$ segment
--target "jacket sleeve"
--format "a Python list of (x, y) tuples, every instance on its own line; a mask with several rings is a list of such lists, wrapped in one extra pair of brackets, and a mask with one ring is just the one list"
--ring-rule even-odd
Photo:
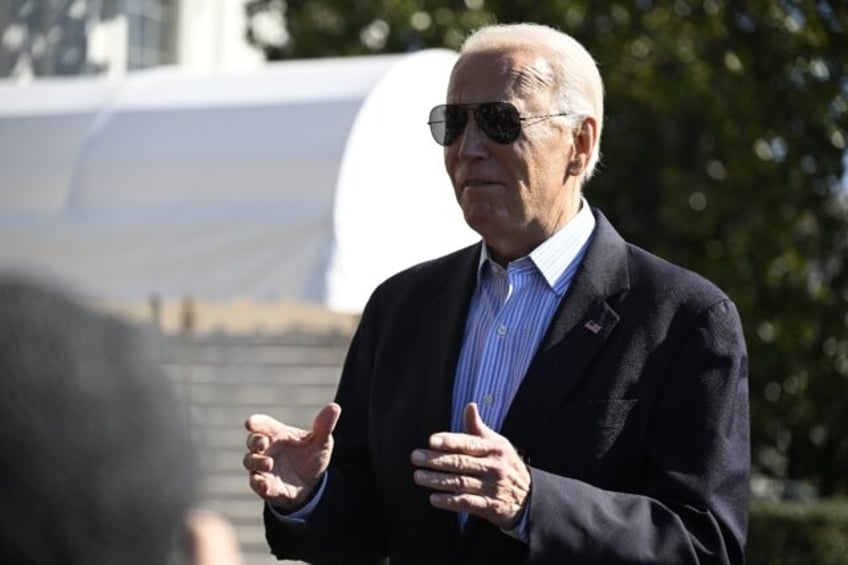
[(742, 564), (747, 525), (750, 459), (747, 375), (747, 356), (740, 322), (734, 305), (726, 298), (700, 313), (687, 332), (654, 399), (646, 425), (645, 478), (637, 492), (615, 492), (602, 489), (585, 482), (531, 468), (532, 487), (529, 511), (529, 563), (618, 564)]
[(342, 563), (349, 564), (376, 562), (385, 554), (379, 496), (370, 459), (368, 443), (368, 403), (373, 345), (372, 338), (376, 316), (373, 298), (367, 307), (349, 348), (335, 400), (343, 409), (334, 434), (335, 445), (322, 498), (307, 520), (299, 524), (286, 524), (274, 517), (266, 506), (264, 514), (267, 541), (273, 554), (279, 559), (297, 559), (316, 564)]

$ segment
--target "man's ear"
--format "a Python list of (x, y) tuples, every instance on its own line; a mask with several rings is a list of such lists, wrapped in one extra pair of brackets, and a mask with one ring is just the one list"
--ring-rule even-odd
[(577, 175), (583, 174), (586, 170), (597, 141), (597, 123), (594, 117), (589, 116), (584, 118), (580, 126), (574, 130), (573, 139), (574, 154), (569, 165), (569, 173)]

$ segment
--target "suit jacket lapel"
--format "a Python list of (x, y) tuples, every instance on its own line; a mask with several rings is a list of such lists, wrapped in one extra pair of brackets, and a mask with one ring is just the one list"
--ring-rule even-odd
[(462, 251), (451, 270), (446, 270), (434, 291), (430, 300), (424, 300), (421, 305), (418, 342), (411, 361), (419, 363), (422, 368), (418, 382), (419, 390), (419, 421), (422, 433), (427, 437), (433, 433), (449, 430), (451, 421), (454, 379), (470, 300), (475, 286), (480, 249), (479, 244)]
[[(475, 284), (480, 245), (462, 251), (456, 260), (445, 269), (442, 278), (433, 286), (431, 296), (422, 299), (419, 314), (419, 332), (415, 347), (410, 356), (411, 373), (416, 375), (418, 424), (420, 436), (424, 442), (431, 434), (450, 430), (454, 380), (470, 300)], [(436, 511), (429, 533), (446, 547), (446, 555), (452, 555), (458, 546), (461, 534), (457, 516), (451, 512)]]
[(500, 432), (510, 439), (521, 453), (531, 454), (535, 439), (581, 377), (589, 363), (620, 320), (617, 312), (607, 303), (610, 297), (629, 288), (627, 272), (626, 244), (601, 213), (595, 210), (597, 222), (593, 238), (582, 263), (558, 309), (529, 369), (513, 400)]

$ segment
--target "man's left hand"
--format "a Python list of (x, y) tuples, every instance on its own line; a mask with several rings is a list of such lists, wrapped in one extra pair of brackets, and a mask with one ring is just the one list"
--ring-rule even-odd
[(529, 494), (531, 478), (527, 466), (508, 440), (485, 425), (480, 416), (475, 403), (470, 403), (465, 407), (464, 418), (465, 433), (436, 433), (429, 438), (429, 449), (417, 449), (412, 452), (411, 461), (417, 468), (413, 477), (416, 484), (438, 491), (430, 495), (430, 503), (437, 508), (476, 515), (504, 529), (514, 528), (520, 519)]

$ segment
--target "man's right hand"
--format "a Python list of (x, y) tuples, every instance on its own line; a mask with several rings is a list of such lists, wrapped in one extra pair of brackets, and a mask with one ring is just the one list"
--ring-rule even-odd
[(251, 415), (244, 424), (248, 431), (247, 442), (248, 452), (244, 455), (243, 464), (249, 475), (250, 486), (257, 494), (273, 506), (286, 511), (291, 511), (304, 504), (314, 492), (329, 464), (333, 448), (333, 432), (341, 412), (341, 406), (331, 402), (317, 414), (311, 431), (289, 426), (269, 416), (261, 414)]

